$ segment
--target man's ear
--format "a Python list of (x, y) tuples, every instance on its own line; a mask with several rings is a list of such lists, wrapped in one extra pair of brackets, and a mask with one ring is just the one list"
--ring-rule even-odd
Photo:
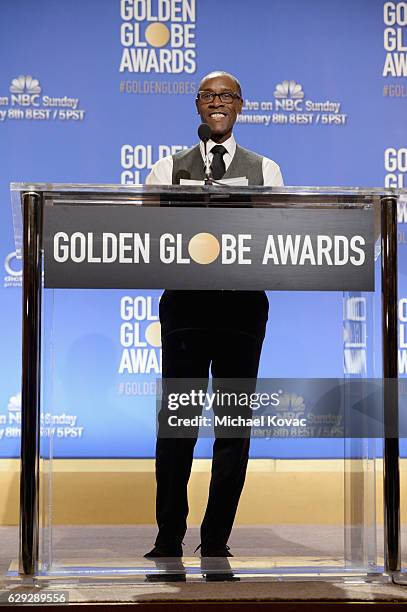
[(195, 102), (198, 116), (200, 114), (198, 102), (198, 100), (195, 100)]

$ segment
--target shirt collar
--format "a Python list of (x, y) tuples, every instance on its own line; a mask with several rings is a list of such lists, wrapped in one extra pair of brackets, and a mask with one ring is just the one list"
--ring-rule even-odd
[[(236, 150), (236, 142), (234, 138), (233, 133), (225, 142), (221, 143), (226, 149), (232, 159), (234, 155)], [(207, 143), (207, 151), (210, 152), (211, 150), (217, 143), (210, 139)], [(204, 159), (204, 145), (202, 141), (200, 141), (200, 148), (203, 159)]]

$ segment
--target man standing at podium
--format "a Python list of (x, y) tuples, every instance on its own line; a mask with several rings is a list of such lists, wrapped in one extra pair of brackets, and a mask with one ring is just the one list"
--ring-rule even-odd
[[(164, 291), (160, 304), (160, 316), (162, 339), (162, 378), (183, 378), (208, 379), (210, 369), (213, 379), (256, 379), (268, 315), (268, 300), (264, 291), (189, 291)], [(220, 180), (228, 178), (247, 177), (249, 185), (282, 186), (283, 182), (279, 167), (275, 162), (237, 145), (232, 132), (237, 116), (241, 112), (243, 103), (240, 82), (230, 73), (215, 71), (202, 78), (196, 100), (196, 108), (203, 122), (209, 125), (212, 135), (207, 144), (213, 179)], [(145, 557), (182, 557), (182, 541), (186, 531), (188, 510), (187, 486), (191, 470), (196, 437), (168, 439), (158, 436), (156, 450), (156, 479), (157, 483), (156, 516), (159, 530), (154, 547)], [(207, 507), (201, 527), (201, 557), (230, 557), (228, 543), (245, 478), (249, 452), (250, 436), (237, 438), (216, 437), (213, 448), (212, 470)], [(150, 185), (168, 185), (178, 183), (180, 175), (195, 180), (204, 180), (204, 147), (202, 142), (196, 146), (160, 160), (153, 166), (146, 182)]]

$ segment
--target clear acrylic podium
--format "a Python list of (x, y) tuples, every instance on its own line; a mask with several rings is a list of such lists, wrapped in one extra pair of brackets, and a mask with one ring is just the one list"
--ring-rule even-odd
[[(328, 289), (339, 298), (338, 336), (343, 354), (343, 379), (360, 376), (386, 380), (397, 379), (397, 195), (396, 190), (298, 187), (281, 189), (257, 187), (233, 188), (217, 186), (193, 187), (174, 186), (165, 188), (148, 186), (33, 184), (14, 183), (11, 187), (16, 248), (20, 255), (24, 254), (23, 275), (23, 347), (20, 528), (19, 574), (25, 576), (49, 576), (142, 579), (146, 576), (179, 574), (178, 564), (156, 565), (141, 555), (152, 546), (155, 533), (154, 521), (150, 520), (147, 526), (132, 530), (126, 512), (122, 524), (116, 520), (98, 529), (98, 546), (83, 525), (73, 552), (68, 529), (75, 521), (69, 514), (55, 522), (71, 491), (69, 482), (61, 494), (54, 465), (63, 463), (60, 442), (55, 434), (40, 436), (44, 416), (56, 413), (55, 401), (63, 364), (59, 363), (59, 330), (65, 325), (75, 326), (84, 315), (75, 310), (79, 303), (85, 305), (95, 288), (87, 288), (86, 279), (75, 285), (75, 265), (67, 284), (43, 288), (44, 250), (51, 249), (44, 230), (45, 208), (63, 207), (68, 216), (71, 209), (74, 229), (88, 231), (94, 214), (103, 206), (112, 211), (123, 211), (125, 207), (161, 211), (180, 207), (185, 215), (198, 208), (210, 219), (212, 212), (233, 209), (235, 223), (250, 211), (303, 211), (311, 227), (318, 211), (336, 211), (347, 215), (369, 210), (373, 218), (375, 247), (374, 262), (375, 289), (367, 291), (354, 286), (350, 289)], [(240, 577), (290, 578), (295, 577), (315, 578), (352, 577), (367, 579), (400, 570), (400, 499), (398, 438), (393, 435), (398, 423), (398, 397), (384, 386), (384, 439), (342, 439), (342, 456), (336, 459), (334, 471), (339, 485), (333, 503), (340, 509), (341, 523), (334, 528), (327, 523), (294, 525), (272, 538), (272, 519), (258, 523), (249, 511), (243, 523), (237, 522), (233, 530), (235, 556), (229, 560), (234, 574)], [(352, 349), (356, 344), (349, 343), (350, 326), (357, 339), (364, 338), (366, 354), (363, 375), (352, 370)], [(262, 486), (276, 486), (273, 474), (276, 464), (273, 458), (250, 459), (255, 473), (259, 462)], [(183, 559), (186, 578), (202, 579), (200, 558), (188, 553)], [(359, 328), (357, 318), (350, 317), (348, 305), (363, 298), (367, 334)], [(61, 317), (61, 307), (71, 291), (76, 292), (68, 322)], [(322, 489), (320, 499), (298, 499), (304, 506), (304, 513), (325, 503)], [(157, 291), (163, 288), (155, 273), (141, 287)], [(383, 485), (384, 506), (383, 531), (379, 521), (378, 490)], [(154, 504), (154, 493), (140, 491), (139, 498), (146, 507)], [(116, 543), (123, 539), (134, 538), (134, 555)], [(270, 293), (287, 289), (258, 277)], [(307, 291), (305, 281), (298, 277), (289, 291)], [(320, 475), (327, 470), (322, 459), (310, 468)], [(239, 288), (239, 270), (224, 288)], [(102, 385), (103, 373), (90, 377), (89, 385)], [(149, 529), (150, 538), (137, 545), (141, 529)], [(78, 346), (85, 346), (87, 338), (85, 331), (78, 331)], [(194, 289), (193, 280), (182, 276), (182, 288)], [(121, 287), (110, 283), (110, 276), (102, 285), (107, 292)], [(105, 315), (104, 297), (99, 293), (100, 317)], [(377, 459), (383, 450), (383, 482)], [(95, 391), (89, 387), (89, 395), (71, 400), (86, 402)], [(195, 282), (207, 290), (203, 273)], [(308, 459), (302, 459), (302, 471), (306, 479)], [(298, 541), (289, 554), (283, 554), (296, 537)], [(244, 217), (246, 232), (250, 235), (250, 217)], [(223, 573), (215, 563), (206, 572)], [(97, 372), (98, 347), (92, 358)], [(155, 414), (151, 413), (150, 432), (155, 426)], [(141, 426), (136, 417), (128, 428)], [(125, 290), (136, 292), (139, 287), (136, 283)], [(81, 210), (87, 223), (80, 228)], [(75, 479), (75, 462), (68, 470)], [(291, 466), (287, 460), (285, 469), (288, 479)], [(80, 505), (80, 500), (71, 499), (71, 506)], [(120, 473), (122, 464), (118, 463), (113, 472)], [(145, 508), (138, 511), (142, 517), (148, 514)], [(331, 534), (337, 543), (330, 548)], [(325, 539), (326, 549), (318, 545)], [(126, 464), (124, 472), (133, 469)], [(135, 485), (143, 487), (141, 479)], [(66, 536), (60, 535), (66, 526)], [(110, 401), (107, 389), (106, 402)]]

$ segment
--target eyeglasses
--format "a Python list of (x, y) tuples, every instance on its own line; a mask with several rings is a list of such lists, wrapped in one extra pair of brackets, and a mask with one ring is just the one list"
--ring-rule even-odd
[(232, 104), (235, 99), (241, 99), (241, 97), (238, 93), (230, 92), (226, 92), (218, 93), (207, 91), (198, 91), (197, 100), (200, 100), (202, 103), (207, 104), (213, 102), (217, 96), (221, 102), (228, 104)]

